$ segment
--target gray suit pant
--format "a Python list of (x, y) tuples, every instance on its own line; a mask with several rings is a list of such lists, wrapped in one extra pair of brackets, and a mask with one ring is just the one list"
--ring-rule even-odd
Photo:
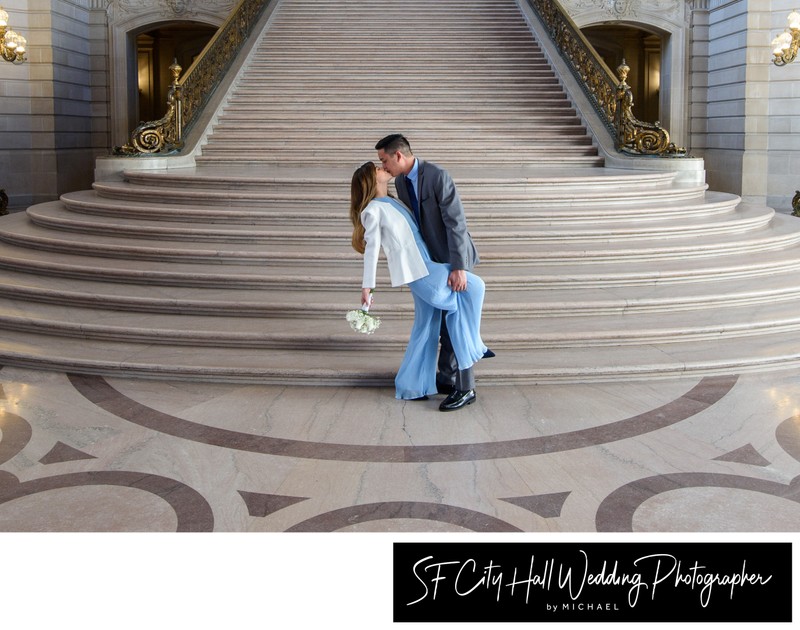
[(457, 361), (447, 329), (444, 316), (442, 319), (440, 334), (440, 341), (441, 345), (438, 364), (437, 384), (448, 386), (454, 386), (456, 390), (463, 391), (469, 390), (475, 388), (475, 378), (471, 367), (465, 370), (459, 370)]

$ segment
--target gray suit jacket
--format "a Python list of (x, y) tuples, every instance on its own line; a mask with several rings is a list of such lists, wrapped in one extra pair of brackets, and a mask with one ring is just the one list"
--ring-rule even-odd
[[(421, 233), (435, 262), (449, 263), (452, 269), (461, 269), (470, 271), (479, 261), (478, 254), (467, 228), (464, 210), (456, 188), (448, 172), (437, 165), (417, 158), (419, 163), (418, 178), (418, 192), (420, 208)], [(398, 198), (411, 209), (405, 175), (400, 175), (394, 180)]]

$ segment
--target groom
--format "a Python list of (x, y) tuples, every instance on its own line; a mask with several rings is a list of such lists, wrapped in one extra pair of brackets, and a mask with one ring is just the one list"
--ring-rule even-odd
[[(392, 134), (379, 141), (376, 146), (378, 157), (386, 170), (395, 177), (395, 185), (399, 199), (413, 211), (423, 237), (434, 261), (451, 265), (448, 285), (455, 291), (464, 291), (468, 285), (466, 271), (470, 271), (479, 261), (477, 251), (467, 230), (465, 215), (457, 190), (449, 174), (437, 165), (414, 157), (408, 140), (400, 134)], [(437, 378), (437, 390), (448, 395), (438, 408), (442, 411), (456, 410), (476, 401), (475, 382), (472, 368), (459, 370), (445, 322), (442, 317), (441, 342)]]

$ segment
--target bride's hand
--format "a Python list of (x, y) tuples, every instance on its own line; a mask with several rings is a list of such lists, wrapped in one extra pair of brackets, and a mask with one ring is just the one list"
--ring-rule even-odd
[(373, 298), (372, 297), (372, 290), (368, 288), (362, 288), (361, 301), (362, 306), (370, 307), (372, 303)]

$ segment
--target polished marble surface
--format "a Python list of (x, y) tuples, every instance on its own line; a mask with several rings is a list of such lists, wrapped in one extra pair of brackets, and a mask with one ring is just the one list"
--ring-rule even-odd
[[(800, 528), (800, 376), (795, 371), (640, 382), (523, 386), (479, 386), (477, 403), (453, 414), (438, 413), (438, 397), (424, 402), (396, 401), (388, 388), (290, 387), (124, 379), (36, 371), (6, 366), (0, 372), (0, 527), (11, 541), (27, 532), (50, 532), (32, 539), (63, 550), (57, 532), (127, 532), (111, 539), (140, 542), (134, 532), (228, 532), (210, 537), (242, 552), (240, 532), (263, 532), (269, 536), (245, 536), (244, 553), (260, 555), (287, 549), (371, 548), (379, 541), (413, 538), (542, 540), (557, 539), (601, 540), (623, 534), (634, 539), (680, 535), (716, 541), (731, 536), (794, 541)], [(294, 537), (280, 532), (316, 532), (310, 539)], [(149, 539), (164, 552), (163, 537)], [(204, 551), (220, 543), (202, 543)], [(328, 532), (358, 533), (341, 537)]]

